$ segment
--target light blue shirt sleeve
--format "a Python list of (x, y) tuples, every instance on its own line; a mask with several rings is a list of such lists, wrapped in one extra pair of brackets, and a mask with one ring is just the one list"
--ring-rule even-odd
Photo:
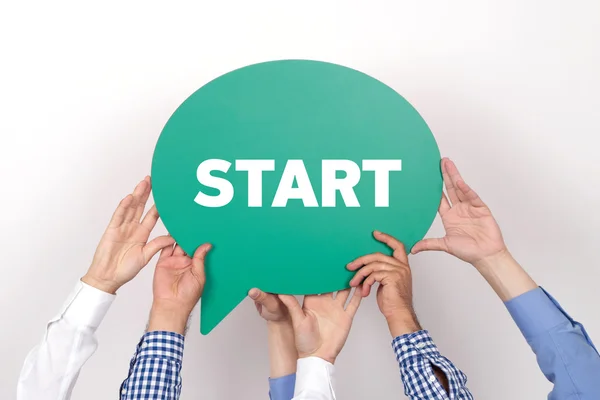
[(540, 287), (521, 295), (505, 303), (508, 310), (535, 354), (540, 368), (548, 380), (555, 385), (548, 397), (549, 400), (600, 400), (600, 356), (584, 328), (580, 323), (574, 320), (566, 313), (555, 299)]
[(292, 374), (274, 379), (269, 378), (269, 398), (272, 400), (291, 400), (294, 396), (295, 384), (296, 378), (296, 374)]

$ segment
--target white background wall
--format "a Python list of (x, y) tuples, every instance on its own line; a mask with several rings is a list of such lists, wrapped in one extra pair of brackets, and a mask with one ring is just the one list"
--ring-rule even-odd
[[(598, 147), (600, 96), (600, 4), (595, 0), (413, 1), (399, 0), (339, 1), (248, 1), (142, 2), (105, 0), (100, 2), (3, 1), (0, 6), (0, 209), (2, 214), (0, 272), (0, 399), (14, 398), (17, 378), (25, 355), (42, 336), (46, 321), (57, 311), (77, 279), (86, 271), (97, 243), (117, 202), (149, 171), (154, 144), (167, 118), (188, 95), (211, 79), (234, 68), (270, 59), (303, 58), (331, 61), (361, 70), (391, 85), (418, 109), (434, 132), (443, 154), (455, 158), (467, 181), (477, 189), (499, 219), (510, 249), (537, 281), (551, 291), (600, 344), (598, 248), (600, 216)], [(415, 302), (422, 324), (431, 331), (441, 350), (467, 373), (471, 390), (479, 400), (544, 399), (550, 387), (537, 367), (532, 353), (500, 302), (472, 267), (439, 253), (413, 256)], [(265, 326), (247, 299), (210, 336), (202, 337), (195, 327), (186, 340), (183, 399), (266, 399), (268, 369)], [(152, 264), (122, 290), (98, 333), (100, 348), (82, 371), (73, 399), (116, 399), (119, 385), (126, 375), (129, 359), (145, 326), (151, 299)], [(371, 297), (361, 308), (346, 346), (337, 363), (339, 399), (403, 399), (402, 387), (384, 321)], [(437, 219), (429, 234), (441, 235), (441, 224)]]

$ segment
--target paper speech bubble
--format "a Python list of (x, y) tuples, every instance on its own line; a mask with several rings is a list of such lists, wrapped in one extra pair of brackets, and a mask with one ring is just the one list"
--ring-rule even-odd
[(383, 83), (361, 72), (331, 63), (303, 60), (284, 60), (251, 65), (220, 76), (193, 93), (173, 114), (162, 131), (155, 149), (152, 166), (153, 189), (156, 205), (166, 228), (189, 255), (201, 244), (209, 241), (213, 246), (206, 267), (207, 281), (201, 302), (201, 332), (206, 335), (244, 298), (250, 288), (257, 287), (268, 292), (299, 295), (329, 292), (348, 288), (352, 274), (344, 266), (357, 256), (387, 249), (371, 237), (374, 229), (390, 233), (404, 242), (408, 250), (426, 234), (435, 216), (441, 194), (440, 154), (434, 138), (424, 120), (404, 98)]

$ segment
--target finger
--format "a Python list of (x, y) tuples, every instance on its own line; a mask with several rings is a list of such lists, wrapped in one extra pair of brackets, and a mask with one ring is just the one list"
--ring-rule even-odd
[(114, 228), (120, 226), (124, 222), (127, 209), (129, 208), (131, 203), (133, 200), (133, 196), (130, 194), (121, 200), (118, 206), (113, 215), (109, 224), (109, 227)]
[(185, 251), (181, 248), (181, 246), (177, 244), (175, 247), (173, 254), (173, 255), (177, 256), (181, 256), (185, 255)]
[(371, 288), (375, 283), (376, 282), (381, 282), (385, 279), (388, 274), (386, 271), (378, 271), (369, 275), (365, 280), (363, 284), (363, 294), (362, 292), (363, 297), (368, 297), (369, 293), (370, 295)]
[(456, 193), (456, 190), (452, 181), (449, 174), (447, 165), (450, 161), (447, 157), (442, 160), (442, 171), (443, 179), (450, 202), (454, 205), (460, 202), (458, 197)]
[(145, 191), (147, 187), (148, 183), (146, 180), (141, 180), (135, 188), (132, 194), (133, 200), (129, 207), (126, 211), (125, 221), (132, 221), (136, 213), (139, 202), (141, 197)]
[(361, 289), (359, 286), (354, 292), (352, 298), (348, 304), (346, 308), (346, 311), (350, 316), (353, 319), (360, 305), (362, 300)]
[(445, 193), (442, 190), (442, 195), (440, 204), (438, 210), (440, 216), (443, 216), (451, 207), (447, 197)]
[(302, 302), (302, 309), (304, 310), (308, 309), (312, 309), (323, 305), (326, 301), (333, 300), (326, 296), (316, 294), (314, 295), (305, 295)]
[(475, 207), (484, 207), (485, 204), (474, 190), (471, 189), (469, 185), (468, 185), (462, 180), (457, 181), (457, 187), (461, 193), (463, 193), (466, 199), (469, 203)]
[(347, 269), (352, 270), (350, 271), (356, 270), (361, 267), (368, 264), (375, 262), (383, 262), (395, 265), (401, 264), (398, 260), (392, 257), (379, 252), (376, 253), (368, 254), (369, 255), (362, 256), (347, 264)]
[(457, 185), (458, 181), (463, 180), (455, 164), (451, 160), (447, 159), (446, 164), (447, 171), (450, 179), (455, 190), (456, 195), (461, 202), (466, 200), (466, 196), (458, 189)]
[(213, 246), (209, 243), (205, 243), (198, 247), (193, 255), (192, 264), (195, 273), (200, 277), (200, 281), (203, 282), (205, 281), (205, 260), (206, 256)]
[(367, 297), (370, 295), (372, 284), (373, 286), (374, 282), (368, 283), (367, 284), (367, 280), (365, 280), (360, 287), (361, 289), (361, 296), (366, 298)]
[(405, 247), (403, 243), (392, 236), (378, 231), (374, 231), (374, 235), (375, 239), (385, 244), (393, 250), (393, 257), (403, 263), (408, 263), (408, 259)]
[(168, 235), (163, 235), (165, 236), (160, 236), (155, 238), (146, 244), (142, 249), (144, 260), (144, 264), (147, 264), (160, 250), (168, 247), (174, 245), (174, 238)]
[(349, 296), (351, 291), (351, 289), (347, 289), (339, 291), (338, 291), (335, 298), (335, 302), (339, 304), (343, 307), (344, 307)]
[(411, 251), (412, 254), (416, 254), (423, 251), (441, 251), (448, 252), (448, 248), (446, 242), (443, 238), (427, 238), (429, 239), (424, 239), (416, 243), (413, 247)]
[(151, 232), (154, 228), (159, 218), (159, 215), (157, 210), (156, 205), (153, 205), (149, 211), (147, 212), (142, 221), (141, 224)]
[(159, 260), (170, 257), (173, 254), (174, 246), (171, 245), (164, 248), (162, 250), (159, 256)]
[(135, 213), (134, 217), (134, 221), (139, 222), (142, 216), (148, 199), (151, 192), (151, 186), (150, 177), (146, 176), (143, 182), (147, 183), (144, 188), (144, 192), (140, 196), (140, 197)]
[(376, 271), (383, 271), (381, 270), (388, 271), (392, 270), (399, 267), (396, 267), (386, 263), (376, 262), (372, 263), (367, 265), (359, 270), (354, 276), (350, 282), (350, 286), (353, 287), (359, 286), (364, 279), (371, 274)]
[(255, 301), (255, 303), (260, 304), (270, 312), (277, 312), (279, 308), (279, 302), (275, 294), (266, 293), (257, 288), (253, 288), (248, 293), (249, 297)]
[(287, 308), (293, 321), (299, 322), (303, 319), (305, 315), (298, 301), (295, 296), (289, 295), (278, 295), (278, 297)]

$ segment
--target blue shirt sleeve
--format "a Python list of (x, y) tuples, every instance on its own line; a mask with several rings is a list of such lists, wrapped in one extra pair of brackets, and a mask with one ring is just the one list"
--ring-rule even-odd
[(600, 399), (600, 356), (584, 328), (580, 323), (572, 319), (562, 308), (557, 301), (540, 287), (523, 294), (505, 303), (508, 310), (535, 354), (540, 368), (548, 380), (555, 385), (548, 397), (549, 400), (585, 400)]
[(294, 396), (296, 374), (292, 374), (274, 379), (269, 378), (269, 398), (272, 400), (291, 400)]

